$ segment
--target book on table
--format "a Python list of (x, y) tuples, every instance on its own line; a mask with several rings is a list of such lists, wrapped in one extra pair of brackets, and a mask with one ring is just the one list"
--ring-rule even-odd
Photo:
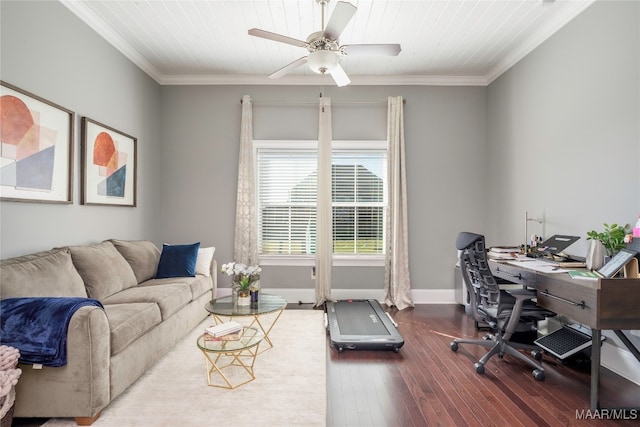
[(204, 337), (205, 341), (237, 341), (241, 339), (243, 333), (243, 329), (241, 329), (241, 330), (237, 332), (215, 337), (207, 333), (206, 332)]
[(601, 277), (593, 271), (585, 270), (570, 270), (572, 271), (568, 271), (569, 276), (574, 279), (596, 280)]
[(556, 265), (561, 268), (575, 268), (586, 267), (586, 263), (581, 261), (571, 261), (573, 260), (557, 261), (554, 260), (550, 262)]
[(520, 248), (516, 246), (494, 246), (489, 249), (487, 254), (490, 259), (501, 260), (513, 260), (518, 259), (524, 257), (524, 255), (520, 253)]
[(220, 337), (231, 334), (236, 334), (242, 331), (243, 325), (235, 321), (228, 321), (220, 324), (208, 327), (205, 329), (205, 333), (213, 337)]
[(493, 246), (489, 248), (488, 255), (490, 258), (497, 259), (512, 259), (516, 257), (520, 252), (520, 248), (516, 246)]
[(496, 253), (519, 253), (520, 251), (520, 247), (518, 246), (492, 246), (491, 248), (490, 246), (490, 251)]

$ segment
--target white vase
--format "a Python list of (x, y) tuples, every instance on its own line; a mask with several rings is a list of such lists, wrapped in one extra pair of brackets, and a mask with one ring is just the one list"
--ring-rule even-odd
[(605, 257), (605, 249), (602, 243), (598, 240), (592, 240), (587, 253), (585, 260), (586, 267), (591, 270), (596, 270), (604, 265)]

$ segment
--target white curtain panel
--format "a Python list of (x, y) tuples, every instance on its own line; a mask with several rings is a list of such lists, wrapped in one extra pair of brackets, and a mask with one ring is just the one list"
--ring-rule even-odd
[(404, 128), (403, 113), (403, 97), (388, 97), (388, 127), (387, 131), (388, 145), (388, 178), (389, 205), (386, 224), (387, 225), (385, 267), (385, 303), (389, 306), (394, 306), (401, 310), (410, 307), (414, 307), (410, 283), (408, 244), (407, 198), (406, 185)]
[(331, 280), (333, 247), (332, 226), (332, 201), (331, 178), (331, 153), (332, 135), (331, 112), (331, 98), (321, 97), (319, 108), (318, 164), (317, 181), (318, 193), (317, 197), (316, 238), (316, 266), (315, 305), (319, 306), (331, 299)]
[(258, 264), (258, 240), (256, 211), (253, 148), (252, 143), (253, 139), (252, 120), (252, 101), (250, 95), (244, 95), (242, 99), (242, 109), (238, 174), (235, 229), (234, 240), (234, 261), (244, 263), (248, 265)]

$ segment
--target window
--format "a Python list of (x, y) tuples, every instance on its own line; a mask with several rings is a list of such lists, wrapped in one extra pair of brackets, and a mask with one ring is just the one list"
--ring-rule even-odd
[[(259, 244), (261, 259), (272, 256), (279, 257), (311, 259), (315, 253), (317, 185), (317, 150), (315, 142), (282, 141), (278, 142), (254, 141), (256, 149)], [(383, 259), (384, 251), (385, 216), (387, 200), (386, 192), (386, 141), (334, 142), (332, 153), (333, 251), (336, 258), (367, 259)]]

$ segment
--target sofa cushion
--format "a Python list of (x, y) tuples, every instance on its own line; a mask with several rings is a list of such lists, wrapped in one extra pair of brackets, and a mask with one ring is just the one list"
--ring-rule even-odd
[(190, 288), (181, 284), (163, 284), (154, 286), (138, 286), (123, 290), (106, 298), (103, 303), (108, 304), (138, 303), (149, 302), (159, 305), (162, 320), (165, 320), (185, 306), (191, 301), (191, 292)]
[(109, 321), (111, 340), (111, 355), (117, 354), (156, 325), (161, 324), (161, 316), (159, 306), (154, 303), (125, 303), (121, 304), (105, 304), (104, 308)]
[(68, 249), (61, 248), (8, 259), (0, 261), (0, 299), (19, 297), (88, 297), (82, 278), (74, 266)]
[(196, 277), (170, 278), (160, 279), (153, 279), (140, 283), (139, 287), (170, 284), (178, 285), (188, 287), (191, 292), (191, 299), (195, 300), (205, 293), (211, 293), (213, 283), (210, 276), (196, 275)]
[(83, 280), (88, 296), (102, 301), (105, 298), (124, 289), (134, 286), (138, 283), (131, 267), (110, 241), (106, 241), (97, 244), (84, 246), (70, 246), (69, 249), (75, 266)]
[(195, 273), (207, 276), (211, 276), (211, 265), (215, 251), (215, 247), (210, 247), (204, 248), (200, 247), (198, 251), (195, 269)]
[(153, 242), (146, 240), (133, 241), (110, 239), (112, 243), (130, 265), (133, 271), (138, 283), (140, 283), (155, 277), (161, 253), (157, 246)]
[(195, 276), (195, 268), (200, 242), (192, 244), (180, 245), (175, 245), (163, 244), (162, 250), (156, 275), (156, 278), (187, 277), (191, 277)]

